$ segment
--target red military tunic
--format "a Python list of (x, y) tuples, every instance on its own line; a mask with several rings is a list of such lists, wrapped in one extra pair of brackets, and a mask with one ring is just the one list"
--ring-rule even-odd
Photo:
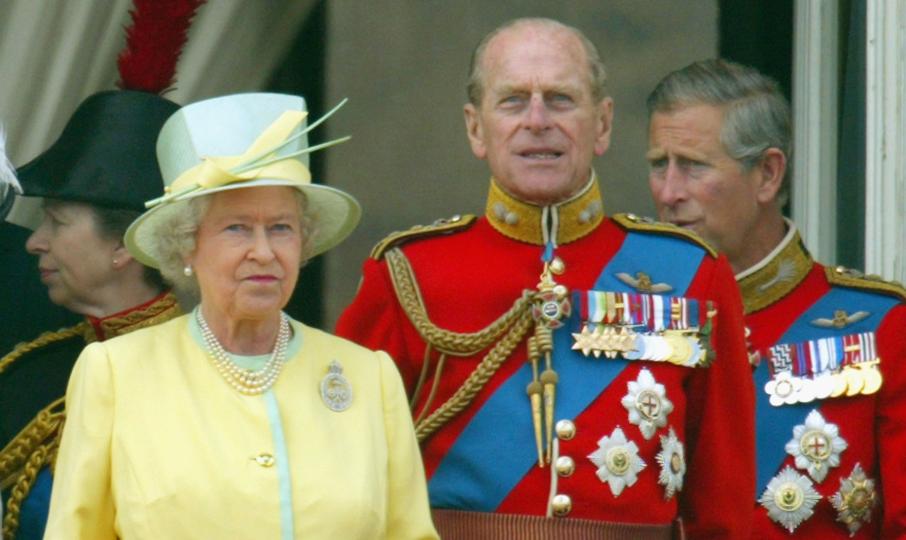
[[(758, 479), (753, 538), (902, 538), (906, 533), (906, 402), (906, 312), (901, 289), (888, 283), (856, 277), (842, 268), (829, 268), (813, 261), (803, 245), (793, 223), (782, 243), (762, 262), (737, 276), (743, 295), (754, 360), (759, 362), (755, 372), (757, 412)], [(822, 398), (805, 388), (798, 402), (771, 404), (766, 381), (783, 376), (783, 359), (776, 351), (790, 351), (794, 376), (801, 375), (816, 389), (822, 366), (829, 366), (823, 373), (828, 380), (841, 381), (844, 368), (836, 359), (846, 357), (855, 362), (880, 358), (880, 363), (858, 371), (879, 369), (884, 380), (879, 389), (873, 387), (867, 374), (849, 385), (855, 395)], [(864, 344), (874, 344), (875, 354), (859, 358), (859, 346), (849, 345), (835, 355), (833, 345), (861, 334)], [(809, 493), (812, 499), (790, 495), (787, 504), (778, 494), (784, 482), (777, 480), (769, 490), (770, 480), (785, 474), (788, 494)], [(785, 393), (783, 384), (774, 387), (775, 394)], [(790, 485), (789, 479), (795, 478), (801, 488)], [(772, 508), (779, 520), (770, 518)]]
[[(753, 496), (753, 390), (746, 356), (740, 298), (728, 264), (679, 230), (630, 216), (604, 218), (598, 186), (594, 181), (576, 198), (554, 207), (540, 208), (514, 199), (492, 183), (486, 215), (469, 226), (447, 225), (416, 230), (401, 247), (384, 253), (381, 244), (364, 266), (362, 288), (338, 321), (337, 333), (372, 348), (385, 350), (395, 358), (414, 403), (433, 507), (597, 521), (668, 525), (680, 516), (692, 537), (748, 538), (751, 516), (744, 501)], [(711, 367), (682, 367), (665, 362), (639, 361), (581, 355), (569, 347), (589, 308), (577, 301), (586, 289), (616, 289), (618, 273), (625, 289), (649, 292), (674, 288), (672, 294), (712, 302), (717, 311), (710, 340), (717, 355)], [(532, 377), (523, 336), (507, 350), (504, 342), (515, 337), (503, 331), (477, 353), (438, 360), (437, 346), (429, 349), (403, 304), (421, 303), (431, 324), (444, 331), (471, 333), (483, 330), (509, 310), (525, 291), (536, 291), (543, 265), (545, 229), (558, 242), (555, 252), (565, 267), (554, 279), (574, 293), (568, 326), (555, 332), (553, 370), (558, 372), (552, 464), (538, 465), (530, 402), (525, 389)], [(673, 406), (660, 426), (649, 425), (646, 438), (638, 420), (642, 405), (623, 405), (632, 385), (651, 388), (646, 371)], [(665, 466), (657, 458), (671, 431), (686, 453), (673, 456), (673, 470), (686, 466), (681, 485), (658, 482)], [(468, 388), (475, 394), (435, 430), (424, 430), (424, 418)], [(506, 358), (482, 386), (467, 379), (494, 346), (503, 346)], [(388, 266), (404, 254), (420, 294), (406, 294), (400, 278)], [(617, 445), (633, 470), (644, 464), (635, 474), (615, 479), (627, 462), (609, 457), (606, 450)], [(667, 401), (654, 399), (662, 410)], [(441, 375), (432, 391), (436, 371)]]

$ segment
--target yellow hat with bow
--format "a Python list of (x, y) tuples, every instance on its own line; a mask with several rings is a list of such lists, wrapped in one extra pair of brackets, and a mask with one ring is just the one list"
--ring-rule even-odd
[(187, 200), (220, 191), (265, 186), (288, 186), (303, 191), (308, 202), (307, 212), (313, 223), (310, 256), (320, 254), (338, 244), (349, 235), (359, 222), (361, 211), (359, 204), (351, 195), (332, 187), (312, 183), (308, 163), (308, 153), (345, 141), (346, 137), (313, 146), (308, 145), (307, 134), (341, 107), (345, 101), (306, 128), (307, 115), (304, 98), (298, 96), (268, 93), (247, 93), (214, 98), (183, 106), (165, 122), (157, 141), (157, 155), (165, 186), (165, 195), (145, 203), (149, 209), (130, 226), (125, 235), (126, 246), (136, 259), (149, 266), (157, 267), (158, 256), (154, 251), (157, 243), (152, 241), (156, 225), (176, 212), (184, 211)]

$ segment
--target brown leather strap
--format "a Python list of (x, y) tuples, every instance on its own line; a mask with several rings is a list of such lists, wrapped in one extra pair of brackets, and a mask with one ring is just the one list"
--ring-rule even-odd
[(652, 525), (619, 523), (567, 518), (548, 518), (536, 516), (437, 509), (432, 509), (432, 516), (436, 528), (442, 540), (505, 540), (513, 539), (528, 540), (587, 540), (591, 539), (610, 540), (632, 539), (637, 540), (669, 540), (673, 538), (683, 538), (680, 524)]

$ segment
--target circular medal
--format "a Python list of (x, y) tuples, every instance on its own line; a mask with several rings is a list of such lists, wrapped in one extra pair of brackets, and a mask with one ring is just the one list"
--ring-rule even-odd
[(815, 381), (806, 377), (800, 377), (801, 385), (795, 394), (796, 400), (800, 403), (808, 403), (814, 401), (816, 397)]
[(875, 393), (879, 390), (882, 385), (882, 376), (879, 370), (874, 366), (863, 369), (863, 377), (864, 385), (861, 391), (861, 394), (867, 395)]
[(815, 393), (815, 397), (818, 399), (824, 399), (830, 397), (836, 385), (834, 378), (830, 372), (823, 372), (814, 379), (813, 382)]
[(665, 341), (668, 343), (671, 349), (671, 353), (666, 360), (671, 363), (677, 365), (685, 365), (692, 353), (692, 348), (686, 338), (680, 335), (673, 334), (669, 334), (664, 336)]
[(860, 370), (848, 367), (842, 371), (847, 383), (846, 396), (854, 396), (860, 393), (864, 385), (864, 379)]
[(646, 353), (647, 336), (641, 335), (637, 335), (634, 341), (634, 348), (623, 353), (623, 357), (628, 360), (638, 360), (647, 358)]
[(842, 395), (846, 392), (847, 386), (847, 382), (845, 377), (842, 372), (837, 372), (832, 374), (834, 382), (834, 387), (830, 395), (832, 397), (838, 397)]

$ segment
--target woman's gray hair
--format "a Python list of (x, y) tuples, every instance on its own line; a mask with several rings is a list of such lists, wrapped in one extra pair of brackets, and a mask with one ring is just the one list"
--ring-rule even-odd
[(518, 26), (535, 25), (553, 29), (564, 30), (577, 38), (580, 42), (585, 53), (588, 65), (592, 96), (596, 103), (607, 97), (606, 82), (606, 71), (596, 46), (578, 29), (555, 20), (541, 17), (527, 17), (510, 20), (499, 26), (483, 37), (474, 50), (471, 57), (467, 87), (467, 94), (470, 102), (476, 107), (480, 106), (484, 89), (484, 79), (483, 64), (484, 54), (490, 42), (498, 35), (504, 31)]
[(655, 113), (668, 113), (677, 109), (701, 104), (726, 107), (720, 138), (723, 145), (729, 156), (739, 162), (743, 170), (748, 172), (760, 162), (765, 151), (770, 148), (776, 148), (783, 152), (787, 160), (786, 170), (780, 193), (780, 204), (784, 203), (789, 191), (789, 185), (792, 169), (792, 135), (790, 106), (775, 81), (752, 68), (722, 59), (710, 59), (696, 62), (669, 74), (661, 80), (648, 97), (647, 104), (649, 119)]
[[(197, 232), (210, 206), (213, 197), (215, 193), (189, 199), (181, 211), (171, 212), (155, 226), (151, 234), (152, 242), (149, 251), (155, 254), (161, 273), (165, 279), (171, 283), (179, 294), (199, 301), (199, 287), (194, 275), (186, 276), (184, 270), (186, 257), (195, 251)], [(315, 225), (318, 219), (308, 213), (308, 200), (304, 193), (296, 189), (292, 189), (298, 204), (300, 219), (300, 231), (302, 239), (301, 267), (307, 263), (312, 244), (311, 239), (316, 232)]]

